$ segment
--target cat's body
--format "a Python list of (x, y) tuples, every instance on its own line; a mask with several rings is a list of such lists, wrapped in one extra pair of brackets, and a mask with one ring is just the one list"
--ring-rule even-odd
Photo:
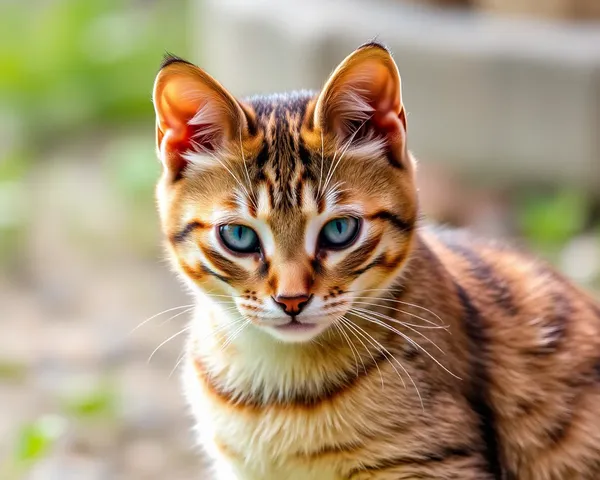
[(159, 152), (166, 169), (158, 188), (159, 206), (172, 257), (196, 293), (198, 305), (192, 324), (184, 373), (185, 392), (197, 421), (199, 439), (215, 462), (215, 480), (392, 480), (407, 479), (516, 480), (600, 479), (600, 306), (539, 261), (505, 248), (472, 239), (463, 234), (424, 228), (419, 225), (412, 159), (405, 145), (406, 124), (395, 66), (386, 50), (377, 45), (366, 45), (344, 61), (318, 96), (310, 93), (252, 99), (239, 103), (203, 72), (175, 58), (166, 63), (156, 84)]

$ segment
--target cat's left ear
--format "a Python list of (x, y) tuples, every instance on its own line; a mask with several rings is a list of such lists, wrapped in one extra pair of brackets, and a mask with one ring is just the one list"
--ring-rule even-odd
[(167, 171), (173, 178), (177, 178), (187, 165), (186, 153), (193, 151), (217, 154), (230, 142), (240, 139), (240, 135), (245, 135), (248, 129), (248, 119), (242, 107), (232, 95), (205, 71), (182, 59), (169, 56), (165, 60), (156, 78), (153, 93), (153, 101), (156, 113), (156, 135), (158, 154)]
[(334, 71), (325, 85), (317, 100), (314, 113), (314, 125), (326, 132), (334, 134), (342, 145), (349, 141), (357, 141), (364, 137), (384, 141), (391, 160), (401, 165), (406, 149), (406, 116), (401, 97), (401, 81), (397, 66), (388, 50), (382, 44), (370, 43), (359, 48), (345, 59)]

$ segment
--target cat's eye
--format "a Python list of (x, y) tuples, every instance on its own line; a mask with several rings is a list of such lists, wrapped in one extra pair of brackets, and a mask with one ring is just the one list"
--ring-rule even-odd
[(331, 249), (341, 249), (349, 246), (356, 239), (359, 229), (359, 220), (354, 217), (339, 217), (328, 222), (321, 231), (319, 240), (321, 247)]
[(222, 241), (227, 248), (236, 253), (251, 253), (258, 252), (260, 248), (260, 243), (257, 233), (249, 227), (237, 224), (227, 224), (219, 226), (219, 234)]

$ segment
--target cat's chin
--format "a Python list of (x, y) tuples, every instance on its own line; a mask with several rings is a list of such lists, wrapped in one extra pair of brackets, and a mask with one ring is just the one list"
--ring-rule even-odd
[(323, 332), (331, 325), (327, 322), (311, 323), (302, 323), (293, 321), (283, 325), (261, 327), (265, 330), (273, 337), (278, 340), (288, 343), (301, 343), (308, 342), (314, 339)]

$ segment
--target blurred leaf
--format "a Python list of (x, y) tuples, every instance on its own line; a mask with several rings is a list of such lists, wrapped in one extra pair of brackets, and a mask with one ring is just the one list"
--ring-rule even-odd
[(18, 381), (24, 379), (27, 373), (27, 369), (25, 365), (9, 360), (0, 360), (0, 379), (5, 380)]
[(19, 117), (19, 123), (27, 134), (21, 141), (44, 149), (49, 142), (61, 142), (82, 130), (91, 129), (100, 124), (113, 125), (134, 120), (151, 118), (153, 114), (150, 99), (153, 79), (163, 53), (167, 50), (186, 55), (187, 0), (152, 2), (144, 1), (124, 2), (120, 0), (63, 0), (22, 2), (15, 0), (3, 0), (0, 4), (0, 43), (4, 46), (0, 51), (0, 105), (5, 103), (8, 110)]
[(112, 416), (115, 410), (116, 395), (114, 389), (110, 386), (105, 384), (97, 387), (90, 391), (65, 401), (65, 410), (74, 415), (80, 417), (92, 418)]
[(518, 219), (521, 230), (530, 242), (541, 248), (554, 250), (559, 247), (575, 234), (583, 229), (587, 218), (588, 200), (584, 195), (574, 191), (564, 191), (554, 195), (536, 195), (526, 198), (518, 215)]
[(115, 142), (109, 150), (107, 160), (110, 177), (119, 194), (135, 202), (147, 205), (151, 203), (155, 184), (160, 174), (160, 164), (156, 157), (153, 132), (150, 128), (147, 135), (130, 136), (122, 138)]
[(28, 463), (39, 459), (43, 457), (55, 443), (63, 433), (65, 429), (65, 421), (61, 417), (51, 416), (45, 416), (29, 424), (24, 425), (21, 429), (18, 441), (16, 445), (15, 458), (18, 462), (24, 462)]

